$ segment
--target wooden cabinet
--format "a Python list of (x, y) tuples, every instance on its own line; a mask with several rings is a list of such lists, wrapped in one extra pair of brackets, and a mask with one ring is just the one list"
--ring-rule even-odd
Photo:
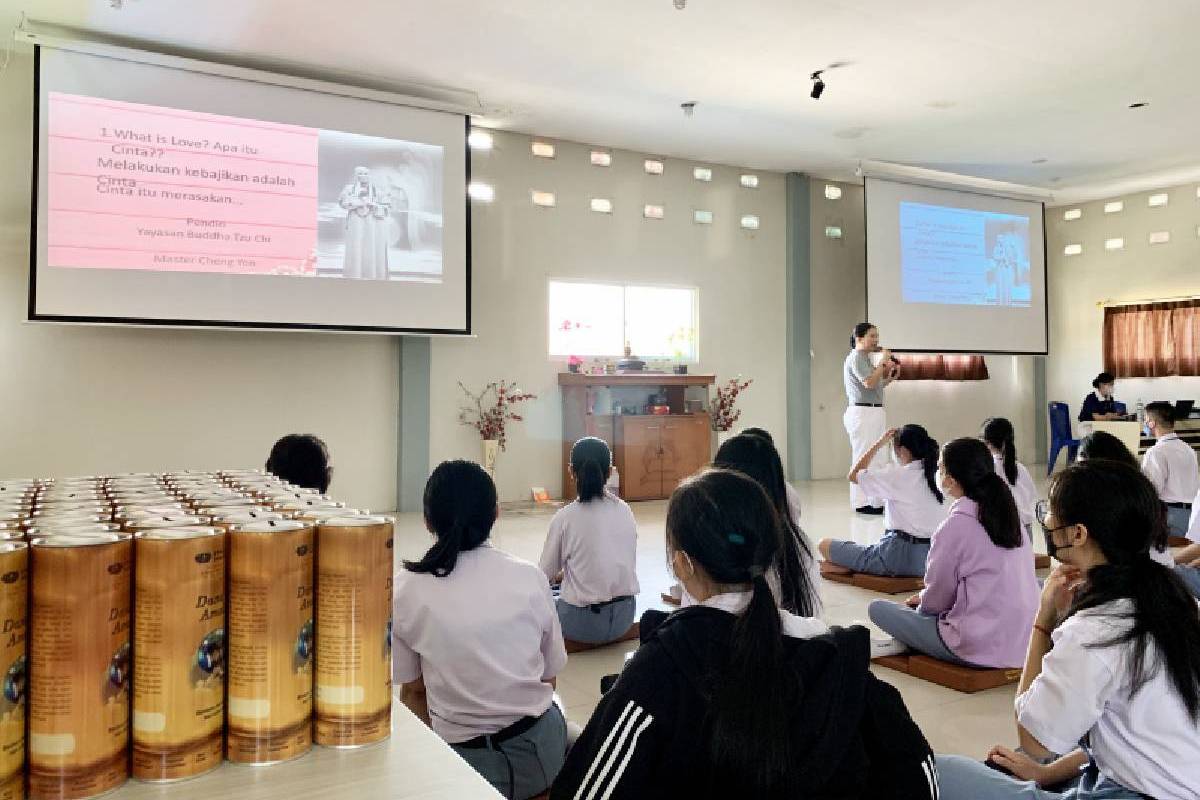
[(627, 416), (618, 418), (615, 462), (620, 473), (622, 496), (627, 500), (642, 500), (668, 497), (681, 481), (710, 462), (711, 438), (707, 414), (671, 416)]
[[(614, 463), (621, 475), (621, 496), (627, 500), (666, 499), (682, 479), (711, 462), (712, 437), (707, 412), (685, 414), (685, 393), (688, 387), (709, 387), (716, 381), (713, 375), (626, 374), (597, 376), (564, 373), (559, 376), (563, 416), (562, 461), (562, 497), (568, 501), (575, 498), (575, 490), (568, 469), (571, 446), (582, 436), (596, 436), (605, 440), (613, 451)], [(629, 415), (595, 412), (594, 394), (598, 390), (629, 393), (642, 398), (660, 392), (666, 395), (671, 415)]]

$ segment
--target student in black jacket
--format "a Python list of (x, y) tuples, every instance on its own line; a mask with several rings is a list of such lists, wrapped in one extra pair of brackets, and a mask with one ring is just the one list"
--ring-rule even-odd
[(712, 468), (684, 482), (672, 495), (665, 524), (672, 570), (698, 604), (673, 613), (649, 636), (602, 699), (553, 786), (551, 800), (623, 800), (637, 798), (840, 800), (935, 800), (938, 792), (934, 759), (929, 746), (893, 687), (876, 679), (868, 670), (869, 633), (862, 627), (828, 629), (822, 622), (779, 610), (764, 576), (781, 546), (782, 524), (760, 485), (739, 473)]

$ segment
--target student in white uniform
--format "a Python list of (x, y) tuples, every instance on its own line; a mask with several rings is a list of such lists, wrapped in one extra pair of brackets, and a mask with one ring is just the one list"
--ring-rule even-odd
[(1147, 426), (1157, 441), (1143, 456), (1142, 469), (1158, 491), (1161, 499), (1167, 508), (1167, 520), (1169, 535), (1182, 537), (1187, 531), (1192, 508), (1192, 502), (1200, 487), (1200, 469), (1195, 451), (1178, 437), (1174, 430), (1174, 407), (1164, 402), (1154, 402), (1147, 405), (1145, 409)]
[(776, 511), (787, 535), (781, 544), (778, 558), (774, 564), (768, 578), (782, 609), (803, 617), (816, 616), (822, 608), (816, 581), (818, 574), (816, 560), (806, 536), (792, 516), (785, 489), (786, 483), (780, 458), (772, 443), (759, 435), (739, 434), (722, 443), (713, 461), (714, 466), (737, 471), (753, 479), (763, 488)]
[[(1097, 431), (1087, 435), (1081, 439), (1077, 460), (1081, 461), (1092, 460), (1104, 460), (1120, 462), (1136, 469), (1140, 468), (1138, 460), (1120, 439), (1104, 431)], [(1168, 548), (1168, 536), (1164, 518), (1164, 524), (1159, 538), (1152, 543), (1150, 554), (1152, 559), (1169, 568), (1175, 568), (1175, 559)], [(1200, 591), (1199, 584), (1196, 591)]]
[[(855, 325), (851, 339), (852, 350), (845, 359), (843, 370), (844, 384), (848, 402), (843, 422), (850, 440), (852, 454), (851, 463), (855, 463), (888, 428), (883, 403), (883, 389), (898, 377), (899, 369), (891, 359), (891, 351), (879, 348), (879, 332), (869, 321)], [(881, 499), (872, 497), (859, 486), (852, 483), (850, 487), (851, 505), (859, 514), (883, 514)], [(872, 365), (871, 356), (873, 352), (882, 352), (878, 365)], [(883, 466), (883, 461), (876, 461), (869, 466)]]
[(599, 438), (587, 437), (577, 441), (571, 451), (569, 471), (577, 489), (577, 499), (558, 511), (552, 520), (540, 560), (540, 567), (552, 583), (561, 580), (561, 591), (556, 606), (564, 637), (572, 641), (591, 644), (604, 644), (620, 638), (633, 623), (639, 586), (636, 574), (637, 529), (633, 513), (626, 503), (605, 489), (611, 468), (611, 454), (607, 444)]
[(553, 699), (554, 679), (568, 661), (549, 585), (540, 568), (491, 546), (488, 539), (499, 510), (494, 482), (478, 464), (465, 461), (447, 461), (437, 467), (428, 480), (424, 495), (424, 519), (437, 541), (419, 561), (406, 561), (395, 577), (393, 619), (393, 677), (404, 702), (505, 797), (517, 800), (533, 797), (547, 789), (564, 762), (567, 738), (566, 721)]
[[(1172, 572), (1149, 558), (1150, 543), (1161, 534), (1162, 517), (1156, 490), (1137, 469), (1113, 461), (1091, 460), (1070, 466), (1054, 478), (1044, 513), (1038, 511), (1050, 554), (1062, 562), (1045, 583), (1015, 704), (1021, 752), (997, 746), (990, 755), (992, 762), (1020, 777), (1015, 779), (962, 756), (937, 756), (943, 800), (996, 800), (1007, 798), (1094, 800), (1195, 800), (1200, 784), (1200, 615), (1197, 604)], [(1087, 750), (1076, 749), (1086, 737)], [(1069, 786), (1047, 789), (1065, 781)]]
[[(885, 432), (852, 467), (847, 480), (883, 501), (885, 532), (878, 544), (863, 545), (847, 540), (823, 539), (817, 544), (825, 561), (820, 565), (823, 572), (845, 574), (856, 572), (876, 575), (920, 577), (924, 575), (932, 535), (945, 520), (947, 513), (936, 479), (939, 445), (921, 425), (911, 424)], [(876, 452), (890, 445), (897, 463), (876, 467), (868, 467), (875, 459)]]
[(1196, 598), (1200, 600), (1200, 492), (1199, 490), (1193, 502), (1192, 512), (1186, 537), (1192, 542), (1174, 555), (1175, 571)]
[(985, 421), (982, 430), (982, 438), (992, 454), (996, 467), (996, 471), (1011, 489), (1022, 527), (1031, 537), (1034, 518), (1034, 508), (1038, 499), (1037, 489), (1029, 472), (1025, 466), (1016, 460), (1015, 435), (1014, 427), (1008, 419), (1000, 417), (993, 417)]

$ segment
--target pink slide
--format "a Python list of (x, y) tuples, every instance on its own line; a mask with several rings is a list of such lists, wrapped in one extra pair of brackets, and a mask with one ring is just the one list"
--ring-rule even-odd
[(49, 99), (48, 185), (48, 263), (54, 267), (293, 275), (316, 275), (318, 235), (318, 129), (52, 92)]

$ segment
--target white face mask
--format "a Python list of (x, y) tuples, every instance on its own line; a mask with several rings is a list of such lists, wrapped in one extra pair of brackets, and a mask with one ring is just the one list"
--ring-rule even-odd
[(945, 484), (946, 476), (941, 469), (938, 469), (935, 475), (935, 482), (939, 489), (944, 495), (948, 495), (949, 493)]

